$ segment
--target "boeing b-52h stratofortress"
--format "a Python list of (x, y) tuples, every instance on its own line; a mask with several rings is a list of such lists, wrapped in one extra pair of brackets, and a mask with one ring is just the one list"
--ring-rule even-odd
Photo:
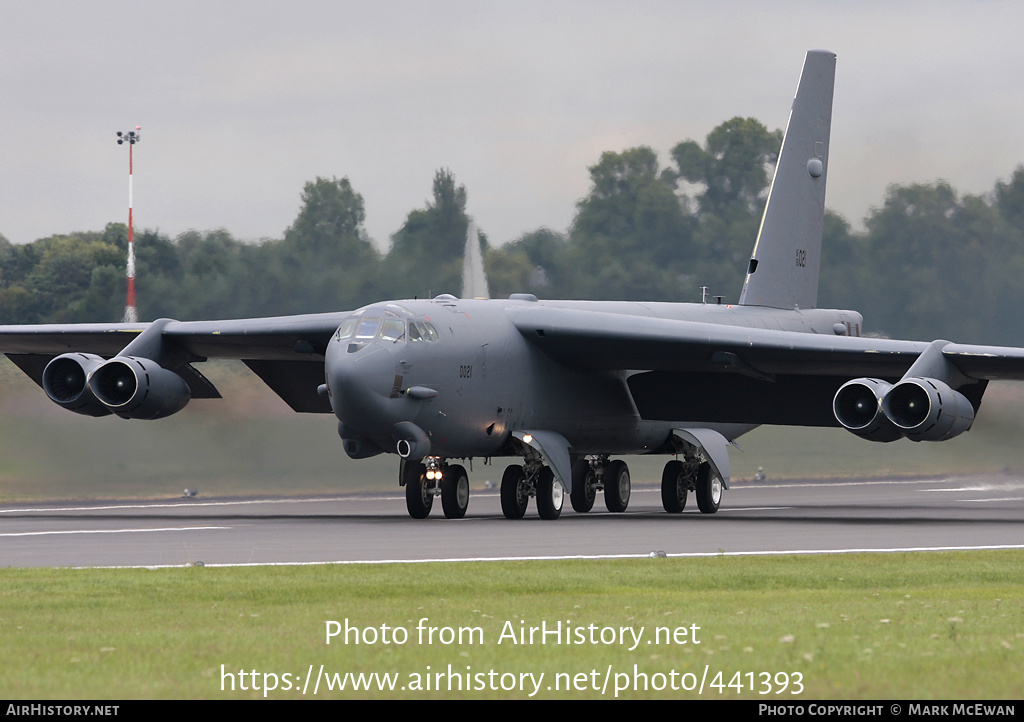
[(345, 451), (355, 460), (386, 452), (400, 456), (399, 475), (411, 517), (426, 517), (439, 494), (445, 516), (458, 519), (466, 513), (470, 488), (466, 470), (455, 459), (522, 457), (504, 470), (500, 491), (501, 508), (507, 518), (522, 518), (532, 496), (541, 518), (558, 518), (566, 491), (576, 512), (590, 511), (600, 490), (609, 511), (624, 512), (630, 500), (630, 472), (621, 455), (666, 454), (661, 491), (665, 511), (679, 513), (692, 492), (702, 513), (715, 513), (729, 484), (728, 443), (760, 424), (841, 426), (870, 441), (951, 439), (970, 428), (989, 379), (1024, 379), (1024, 349), (861, 338), (862, 316), (854, 311), (816, 309), (835, 64), (833, 52), (808, 52), (759, 231), (738, 304), (542, 301), (527, 293), (504, 300), (473, 300), (444, 295), (432, 299), (376, 303), (351, 312), (240, 320), (0, 327), (0, 348), (60, 406), (84, 415), (153, 420), (178, 412), (193, 398), (220, 397), (193, 364), (214, 357), (240, 359), (297, 412), (334, 412)]

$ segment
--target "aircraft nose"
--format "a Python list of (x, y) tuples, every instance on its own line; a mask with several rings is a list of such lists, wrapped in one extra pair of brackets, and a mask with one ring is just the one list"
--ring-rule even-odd
[(369, 436), (389, 434), (394, 421), (391, 417), (388, 402), (395, 392), (394, 362), (390, 352), (379, 343), (363, 344), (341, 344), (337, 353), (329, 353), (326, 359), (327, 367), (327, 378), (331, 393), (332, 404), (337, 418), (350, 428)]

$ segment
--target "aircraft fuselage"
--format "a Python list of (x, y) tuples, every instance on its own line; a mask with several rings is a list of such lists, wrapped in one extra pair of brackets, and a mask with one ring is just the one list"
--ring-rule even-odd
[[(356, 311), (330, 342), (326, 354), (327, 389), (344, 438), (361, 441), (362, 454), (397, 451), (396, 424), (411, 423), (429, 438), (429, 455), (458, 458), (514, 455), (508, 443), (513, 430), (546, 429), (568, 439), (573, 455), (650, 453), (664, 448), (672, 429), (687, 426), (688, 415), (681, 408), (678, 420), (644, 420), (638, 412), (626, 381), (632, 372), (563, 367), (528, 341), (512, 321), (517, 311), (543, 305), (620, 314), (642, 320), (654, 318), (835, 335), (837, 324), (858, 334), (861, 318), (854, 312), (821, 310), (794, 311), (734, 305), (609, 302), (541, 302), (530, 299), (486, 300), (442, 298), (375, 304)], [(725, 423), (712, 426), (730, 440), (753, 428), (751, 424)]]

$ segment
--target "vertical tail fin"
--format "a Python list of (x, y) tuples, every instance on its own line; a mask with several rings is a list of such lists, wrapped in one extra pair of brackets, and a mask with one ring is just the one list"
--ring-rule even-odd
[(829, 51), (811, 50), (807, 54), (759, 231), (740, 298), (739, 304), (788, 308), (814, 308), (817, 302), (818, 284), (836, 55)]
[(475, 223), (470, 222), (468, 226), (466, 242), (464, 254), (462, 298), (489, 298), (489, 287), (483, 261), (483, 257), (478, 230)]

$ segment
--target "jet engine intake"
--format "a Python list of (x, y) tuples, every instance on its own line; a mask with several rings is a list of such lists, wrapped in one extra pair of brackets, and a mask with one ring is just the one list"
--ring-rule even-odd
[(964, 395), (950, 388), (945, 382), (930, 378), (908, 378), (893, 386), (882, 401), (882, 411), (909, 439), (916, 441), (943, 441), (959, 435), (970, 428), (973, 423), (975, 412), (971, 403)]
[(879, 379), (867, 378), (860, 378), (846, 382), (836, 393), (833, 404), (835, 417), (844, 428), (865, 439), (880, 442), (890, 442), (902, 438), (904, 434), (886, 415), (881, 408), (882, 401), (893, 386)]
[(89, 380), (89, 386), (96, 398), (108, 407), (111, 412), (123, 418), (140, 419), (156, 419), (171, 415), (184, 408), (190, 399), (190, 391), (186, 382), (174, 372), (163, 368), (149, 358), (127, 357), (114, 357), (94, 370)]
[(97, 417), (108, 415), (112, 412), (94, 395), (88, 384), (90, 374), (104, 363), (105, 359), (94, 354), (78, 353), (68, 353), (56, 357), (47, 364), (42, 375), (42, 386), (48, 397), (61, 407), (79, 414)]

